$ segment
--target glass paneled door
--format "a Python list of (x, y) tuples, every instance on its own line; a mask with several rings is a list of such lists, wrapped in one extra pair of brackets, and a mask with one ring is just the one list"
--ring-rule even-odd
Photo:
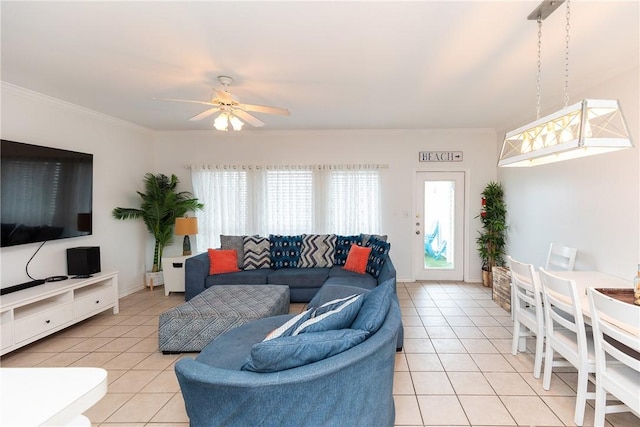
[(416, 192), (415, 196), (416, 204), (414, 235), (415, 248), (414, 253), (414, 280), (463, 280), (463, 271), (464, 187), (464, 172), (416, 172)]

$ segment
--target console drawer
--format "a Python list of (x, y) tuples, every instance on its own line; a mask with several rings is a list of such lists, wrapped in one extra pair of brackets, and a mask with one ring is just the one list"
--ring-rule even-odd
[(104, 310), (113, 304), (115, 300), (114, 290), (113, 287), (105, 286), (98, 286), (94, 287), (86, 287), (90, 288), (90, 292), (84, 291), (80, 298), (80, 293), (76, 296), (73, 305), (74, 318), (80, 318), (86, 315)]
[(21, 342), (53, 329), (58, 328), (67, 323), (72, 321), (73, 315), (71, 303), (66, 303), (51, 309), (25, 317), (15, 321), (15, 342)]
[(13, 325), (12, 312), (10, 311), (6, 311), (1, 313), (0, 314), (0, 349), (4, 349), (9, 347), (14, 344), (13, 330), (14, 323)]

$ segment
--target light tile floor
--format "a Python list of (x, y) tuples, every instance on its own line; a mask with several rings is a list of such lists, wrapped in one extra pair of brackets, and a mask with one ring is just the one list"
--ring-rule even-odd
[[(532, 375), (533, 358), (531, 352), (511, 356), (511, 316), (491, 300), (491, 290), (480, 285), (451, 282), (398, 283), (398, 294), (402, 308), (405, 333), (405, 349), (396, 356), (394, 391), (397, 426), (572, 426), (577, 374), (569, 369), (554, 373), (550, 391), (543, 391), (541, 379), (535, 380)], [(108, 393), (101, 401), (85, 413), (95, 425), (112, 427), (123, 426), (188, 426), (188, 420), (173, 368), (176, 359), (193, 355), (162, 355), (158, 350), (158, 314), (183, 302), (183, 294), (172, 294), (165, 298), (162, 287), (152, 290), (141, 290), (120, 300), (120, 314), (114, 315), (108, 311), (0, 358), (2, 367), (69, 366), (91, 366), (107, 368), (109, 380)], [(607, 415), (607, 427), (640, 426), (640, 420), (631, 413)], [(589, 400), (584, 425), (593, 424), (593, 401)], [(292, 304), (291, 312), (301, 312), (304, 304)]]

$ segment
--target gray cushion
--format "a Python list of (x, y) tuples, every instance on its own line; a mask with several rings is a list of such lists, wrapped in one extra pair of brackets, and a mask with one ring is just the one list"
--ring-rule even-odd
[(243, 236), (220, 235), (221, 249), (232, 250), (236, 250), (237, 254), (238, 261), (237, 265), (239, 269), (243, 269), (244, 263), (244, 247)]
[(368, 274), (361, 274), (346, 270), (335, 265), (329, 272), (329, 278), (325, 283), (329, 284), (340, 285), (340, 284), (361, 287), (367, 289), (374, 289), (378, 284), (378, 282), (375, 278)]
[(268, 276), (267, 281), (270, 284), (276, 284), (287, 285), (293, 288), (320, 288), (325, 282), (329, 276), (329, 268), (296, 268), (294, 269), (284, 269), (272, 270)]
[(385, 242), (387, 241), (387, 235), (366, 234), (365, 234), (360, 234), (360, 235), (362, 239), (362, 246), (367, 246), (367, 241), (368, 243), (369, 239), (373, 237)]
[(319, 361), (342, 352), (364, 341), (368, 332), (350, 329), (306, 333), (295, 336), (277, 338), (256, 344), (251, 348), (251, 356), (243, 366), (242, 370), (261, 372), (276, 372)]
[(236, 272), (216, 274), (207, 276), (205, 280), (205, 287), (207, 288), (214, 285), (233, 285), (246, 284), (250, 285), (267, 284), (267, 278), (271, 270), (267, 269), (259, 269), (255, 270), (247, 270)]
[(219, 336), (207, 345), (196, 358), (199, 362), (218, 368), (233, 370), (240, 370), (249, 356), (253, 345), (262, 341), (269, 332), (277, 328), (295, 316), (291, 314), (276, 316), (260, 319), (235, 328)]

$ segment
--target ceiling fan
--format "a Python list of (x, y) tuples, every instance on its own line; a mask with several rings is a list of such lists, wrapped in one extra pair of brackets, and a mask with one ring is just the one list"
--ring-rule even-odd
[(201, 101), (191, 100), (162, 98), (163, 100), (194, 103), (210, 106), (212, 107), (188, 119), (191, 121), (197, 121), (210, 116), (218, 112), (220, 113), (214, 121), (214, 127), (219, 130), (228, 130), (229, 122), (234, 130), (241, 130), (242, 126), (246, 122), (255, 127), (265, 126), (264, 122), (248, 112), (255, 112), (269, 114), (275, 114), (285, 116), (289, 116), (290, 112), (284, 108), (240, 103), (228, 90), (233, 81), (232, 77), (226, 76), (218, 76), (218, 80), (223, 86), (222, 90), (213, 88), (214, 95), (210, 101)]

